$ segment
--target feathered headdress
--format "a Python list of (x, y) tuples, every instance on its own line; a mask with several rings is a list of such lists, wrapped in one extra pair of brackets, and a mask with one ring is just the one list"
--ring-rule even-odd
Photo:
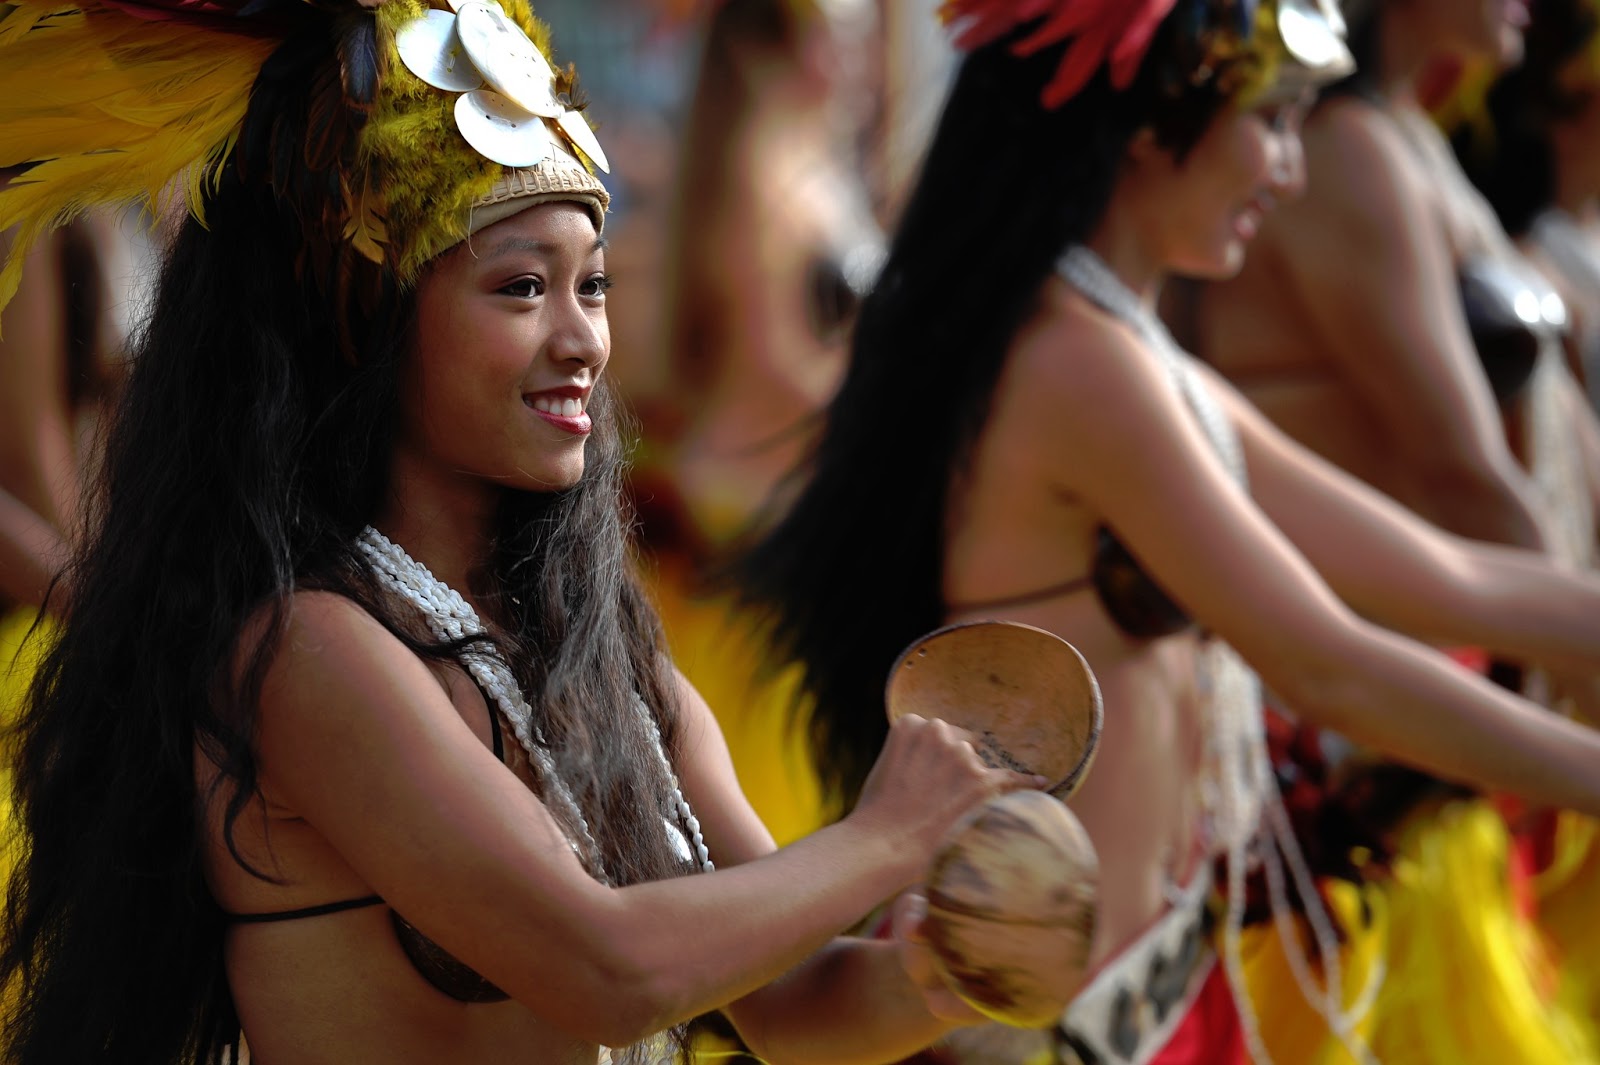
[(1176, 86), (1214, 84), (1223, 95), (1244, 97), (1261, 92), (1285, 75), (1304, 73), (1317, 81), (1331, 80), (1353, 71), (1353, 61), (1343, 42), (1345, 27), (1334, 0), (943, 0), (941, 18), (956, 28), (956, 46), (971, 51), (1017, 33), (1009, 48), (1018, 56), (1028, 56), (1048, 47), (1065, 44), (1057, 70), (1040, 95), (1043, 106), (1053, 110), (1077, 95), (1100, 69), (1106, 68), (1113, 89), (1128, 89), (1141, 68), (1162, 24), (1170, 18), (1177, 21), (1171, 64), (1177, 68)]
[[(344, 0), (12, 0), (0, 6), (0, 230), (19, 228), (0, 275), (0, 309), (15, 294), (26, 249), (45, 232), (96, 206), (142, 204), (159, 214), (177, 194), (202, 221), (206, 195), (229, 160), (254, 168), (314, 231), (386, 266), (403, 284), (414, 279), (423, 263), (477, 229), (539, 199), (583, 201), (600, 227), (609, 196), (586, 164), (608, 165), (582, 114), (572, 70), (556, 71), (548, 62), (548, 35), (524, 0), (463, 0), (455, 10), (434, 10), (423, 0), (389, 0), (373, 7)], [(250, 125), (259, 143), (239, 144), (248, 109), (277, 106), (288, 99), (305, 109), (304, 133), (292, 144), (271, 121)], [(308, 65), (285, 42), (317, 40), (322, 58)]]

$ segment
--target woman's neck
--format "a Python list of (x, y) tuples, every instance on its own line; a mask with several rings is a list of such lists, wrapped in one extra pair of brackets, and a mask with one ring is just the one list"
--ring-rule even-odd
[(1149, 311), (1154, 312), (1166, 271), (1165, 262), (1133, 226), (1118, 224), (1113, 211), (1092, 238), (1085, 242)]
[(371, 523), (444, 582), (481, 610), (480, 595), (489, 588), (487, 579), (494, 515), (500, 493), (485, 483), (462, 489), (430, 492), (398, 475), (394, 480), (395, 488)]
[(1375, 17), (1383, 20), (1379, 30), (1380, 45), (1375, 82), (1382, 97), (1394, 106), (1419, 108), (1418, 91), (1421, 80), (1436, 62), (1446, 57), (1439, 52), (1437, 44), (1423, 28), (1416, 24), (1417, 15), (1404, 5), (1391, 4), (1385, 6)]

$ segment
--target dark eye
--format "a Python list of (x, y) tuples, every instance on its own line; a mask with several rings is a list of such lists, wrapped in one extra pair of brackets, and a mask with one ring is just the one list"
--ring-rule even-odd
[(583, 281), (579, 290), (580, 296), (591, 299), (603, 299), (607, 291), (613, 287), (613, 279), (608, 275), (596, 275)]
[(544, 291), (544, 283), (542, 279), (534, 276), (524, 276), (516, 279), (499, 290), (501, 293), (519, 298), (530, 298), (542, 295)]

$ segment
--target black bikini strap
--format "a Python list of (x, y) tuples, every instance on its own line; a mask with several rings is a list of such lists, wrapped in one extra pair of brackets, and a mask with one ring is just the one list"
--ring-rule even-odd
[(471, 672), (467, 670), (467, 675), (478, 689), (484, 700), (487, 708), (492, 734), (492, 750), (497, 760), (504, 761), (504, 751), (503, 740), (499, 716), (496, 703), (482, 684)]
[(384, 899), (376, 894), (357, 898), (290, 910), (239, 914), (223, 912), (228, 923), (243, 924), (269, 923), (314, 917), (382, 904)]
[(952, 613), (964, 613), (973, 611), (1029, 605), (1074, 593), (1092, 585), (1092, 577), (1088, 574), (1073, 579), (1030, 592), (996, 598), (948, 603), (945, 608)]

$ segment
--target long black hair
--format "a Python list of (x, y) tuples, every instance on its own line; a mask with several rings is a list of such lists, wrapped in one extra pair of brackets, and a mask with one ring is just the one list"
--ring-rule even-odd
[(817, 768), (836, 813), (852, 804), (887, 734), (882, 692), (893, 660), (909, 642), (943, 622), (942, 565), (951, 481), (960, 477), (985, 419), (1014, 335), (1034, 309), (1043, 284), (1064, 248), (1089, 237), (1106, 211), (1128, 144), (1142, 127), (1181, 155), (1191, 147), (1226, 101), (1209, 86), (1193, 86), (1169, 68), (1174, 36), (1193, 4), (1180, 4), (1161, 26), (1146, 61), (1129, 89), (1114, 91), (1103, 70), (1073, 99), (1054, 111), (1039, 104), (1041, 90), (1057, 68), (1060, 48), (1018, 59), (1005, 39), (969, 54), (957, 75), (878, 282), (863, 303), (855, 331), (850, 365), (788, 509), (765, 536), (747, 549), (733, 573), (748, 604), (765, 618), (775, 660), (802, 664), (803, 704)]
[[(266, 65), (254, 88), (237, 161), (222, 170), (203, 225), (190, 219), (175, 237), (109, 433), (80, 545), (65, 578), (72, 596), (13, 733), (18, 862), (10, 882), (0, 949), (0, 983), (7, 1005), (0, 1057), (13, 1064), (213, 1062), (238, 1032), (222, 965), (223, 919), (203, 880), (197, 756), (219, 766), (230, 852), (233, 822), (258, 790), (252, 734), (261, 681), (276, 648), (289, 597), (297, 588), (332, 588), (353, 598), (421, 653), (445, 656), (458, 648), (429, 645), (376, 589), (352, 547), (384, 496), (395, 431), (397, 374), (411, 352), (414, 300), (387, 272), (319, 239), (321, 221), (298, 208), (317, 173), (301, 173), (287, 190), (261, 156), (305, 141), (309, 116), (304, 80), (337, 60), (328, 33), (307, 22)], [(601, 848), (606, 874), (620, 884), (682, 873), (657, 816), (669, 785), (632, 706), (636, 691), (655, 715), (669, 751), (675, 749), (673, 691), (658, 623), (633, 578), (620, 491), (622, 442), (614, 402), (603, 387), (594, 396), (584, 478), (566, 492), (505, 495), (492, 564), (507, 632), (497, 634)], [(244, 644), (245, 623), (262, 617), (264, 637)]]

